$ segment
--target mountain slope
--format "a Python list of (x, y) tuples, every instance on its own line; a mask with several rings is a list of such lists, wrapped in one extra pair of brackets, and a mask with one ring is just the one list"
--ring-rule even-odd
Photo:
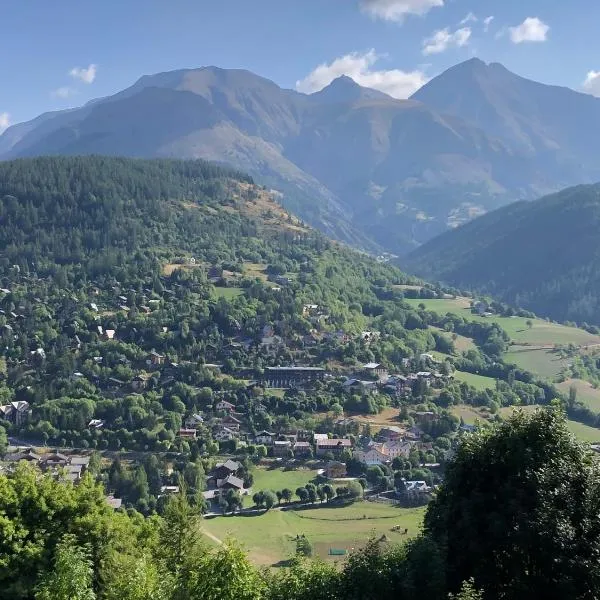
[(600, 184), (577, 186), (532, 202), (518, 202), (485, 215), (461, 227), (442, 235), (419, 248), (408, 257), (405, 266), (422, 277), (437, 279), (459, 287), (476, 289), (555, 319), (600, 324), (600, 270), (597, 265), (600, 257)]
[(570, 184), (600, 180), (600, 145), (593, 133), (600, 122), (600, 100), (585, 95), (524, 80), (501, 67), (473, 60), (454, 67), (428, 84), (409, 101), (396, 100), (380, 92), (363, 88), (347, 77), (340, 77), (318, 93), (307, 95), (279, 88), (275, 83), (246, 71), (205, 67), (144, 76), (128, 89), (75, 110), (40, 116), (37, 121), (11, 127), (0, 138), (0, 159), (52, 154), (102, 154), (141, 157), (204, 158), (247, 171), (260, 182), (281, 192), (283, 205), (329, 234), (370, 252), (405, 253), (449, 228), (517, 199), (532, 199)]

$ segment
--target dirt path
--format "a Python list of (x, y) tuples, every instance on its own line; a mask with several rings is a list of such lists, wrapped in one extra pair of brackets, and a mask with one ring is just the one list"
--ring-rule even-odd
[(209, 532), (204, 529), (202, 531), (203, 534), (212, 540), (219, 545), (223, 545), (223, 544), (222, 540), (221, 540)]

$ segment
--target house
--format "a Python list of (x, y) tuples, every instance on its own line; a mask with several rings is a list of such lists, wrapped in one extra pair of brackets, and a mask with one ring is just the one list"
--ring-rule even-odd
[(399, 457), (404, 458), (408, 458), (414, 446), (414, 442), (412, 442), (397, 440), (399, 441), (394, 441), (384, 442), (382, 445), (382, 451), (388, 456), (389, 460)]
[(377, 388), (377, 383), (374, 381), (365, 381), (353, 378), (348, 378), (342, 385), (343, 389), (350, 391), (350, 392), (354, 391), (360, 393), (372, 393), (376, 392)]
[(433, 421), (437, 418), (437, 414), (435, 412), (431, 411), (416, 411), (414, 414), (415, 419), (421, 422), (429, 422)]
[(268, 446), (272, 445), (276, 434), (264, 430), (257, 433), (254, 440), (256, 444), (260, 444)]
[(288, 367), (267, 367), (264, 372), (263, 379), (263, 383), (265, 387), (276, 388), (299, 388), (311, 385), (318, 381), (322, 381), (325, 377), (325, 369), (318, 367), (286, 366)]
[(241, 425), (241, 421), (229, 413), (228, 415), (221, 419), (221, 424), (226, 426), (232, 429), (233, 430), (239, 430)]
[(213, 434), (214, 439), (219, 442), (230, 441), (239, 437), (239, 432), (234, 431), (230, 428), (222, 426)]
[(220, 400), (216, 405), (216, 409), (219, 413), (220, 412), (232, 413), (236, 406), (224, 400)]
[(275, 440), (273, 443), (273, 455), (277, 457), (287, 457), (289, 454), (292, 447), (292, 442), (288, 440)]
[(232, 489), (240, 491), (244, 490), (244, 481), (238, 477), (234, 475), (230, 475), (222, 482), (221, 489)]
[(370, 376), (378, 379), (383, 380), (388, 378), (388, 372), (384, 365), (379, 363), (371, 362), (363, 365), (363, 370), (366, 374)]
[(362, 331), (360, 335), (360, 339), (366, 344), (370, 344), (371, 343), (379, 340), (382, 334), (378, 331)]
[(313, 436), (313, 441), (316, 443), (320, 441), (328, 440), (329, 439), (328, 434), (322, 433), (314, 433)]
[(196, 439), (197, 435), (197, 429), (180, 428), (178, 434), (179, 437), (182, 438), (192, 439)]
[(422, 436), (424, 432), (419, 428), (415, 426), (411, 426), (405, 433), (405, 438), (411, 440), (419, 440)]
[(316, 442), (316, 456), (322, 456), (330, 452), (334, 454), (341, 454), (344, 450), (348, 450), (352, 448), (352, 444), (349, 439), (341, 438), (331, 438), (333, 439), (320, 440)]
[(133, 378), (131, 384), (131, 388), (135, 391), (140, 391), (145, 390), (148, 386), (148, 382), (151, 376), (147, 374), (140, 374)]
[(6, 405), (0, 406), (0, 418), (4, 419), (18, 426), (24, 424), (32, 412), (29, 403), (25, 401), (15, 401)]
[(306, 305), (303, 305), (302, 314), (305, 318), (306, 317), (316, 314), (319, 310), (319, 305), (313, 304), (305, 304)]
[(103, 420), (97, 419), (92, 419), (88, 424), (88, 428), (91, 429), (101, 429), (104, 427), (105, 423)]
[(37, 454), (32, 448), (27, 448), (25, 450), (11, 454), (7, 454), (5, 457), (5, 462), (14, 462), (25, 461), (31, 463), (38, 463), (41, 459), (41, 455)]
[(121, 508), (122, 504), (122, 500), (111, 495), (107, 496), (106, 497), (106, 501), (108, 505), (112, 508), (116, 510)]
[(229, 459), (223, 463), (217, 463), (210, 476), (217, 481), (226, 479), (229, 475), (236, 474), (240, 468), (241, 464), (237, 462)]
[(386, 426), (381, 429), (378, 433), (379, 439), (383, 441), (392, 441), (401, 439), (404, 433), (404, 429), (397, 426)]
[(149, 358), (148, 358), (152, 365), (158, 366), (159, 365), (163, 365), (165, 361), (165, 356), (156, 352), (156, 351), (152, 350), (149, 355)]
[(389, 456), (383, 451), (383, 445), (374, 445), (364, 450), (358, 450), (353, 453), (353, 458), (369, 466), (386, 464), (390, 460)]
[(328, 479), (337, 479), (341, 478), (346, 477), (347, 471), (345, 463), (337, 461), (329, 461), (325, 467), (324, 473)]
[(295, 458), (300, 458), (311, 457), (312, 453), (312, 448), (310, 443), (306, 441), (296, 441), (293, 445), (293, 450)]
[(201, 414), (195, 413), (194, 414), (186, 418), (185, 423), (186, 428), (194, 428), (204, 423), (204, 419)]
[(179, 492), (179, 486), (174, 486), (164, 485), (166, 486), (161, 486), (161, 490), (160, 491), (161, 495), (169, 495), (178, 494)]
[(104, 334), (107, 340), (113, 340), (115, 336), (115, 330), (110, 329), (106, 329), (108, 330), (105, 330)]

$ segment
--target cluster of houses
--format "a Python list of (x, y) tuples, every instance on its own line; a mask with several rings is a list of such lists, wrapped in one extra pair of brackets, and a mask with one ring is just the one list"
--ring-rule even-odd
[(50, 472), (64, 479), (75, 483), (79, 481), (86, 470), (90, 461), (90, 456), (68, 455), (59, 452), (37, 453), (31, 448), (27, 448), (4, 456), (3, 461), (9, 468), (22, 461), (38, 466), (43, 472)]

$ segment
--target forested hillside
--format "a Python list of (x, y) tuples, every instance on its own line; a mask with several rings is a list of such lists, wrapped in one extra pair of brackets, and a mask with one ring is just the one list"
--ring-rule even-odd
[(574, 187), (530, 203), (520, 202), (480, 217), (474, 221), (438, 237), (417, 250), (404, 262), (407, 268), (425, 278), (442, 281), (460, 287), (477, 290), (559, 321), (570, 321), (600, 325), (600, 273), (597, 267), (600, 254), (600, 239), (598, 235), (600, 220), (600, 185)]

